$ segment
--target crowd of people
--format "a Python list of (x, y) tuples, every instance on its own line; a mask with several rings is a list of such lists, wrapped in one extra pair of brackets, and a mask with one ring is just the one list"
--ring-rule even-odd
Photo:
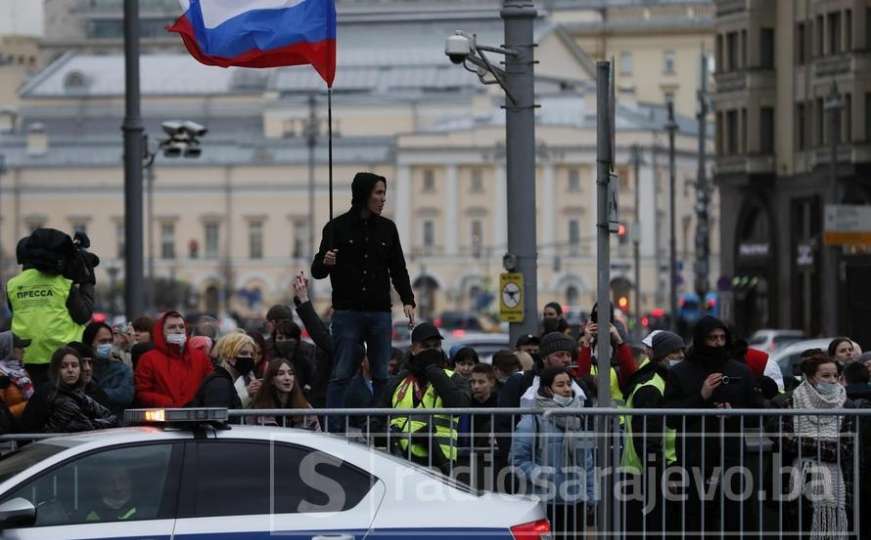
[[(871, 361), (850, 338), (835, 338), (827, 350), (809, 350), (803, 354), (801, 383), (784, 377), (765, 352), (750, 348), (721, 321), (707, 316), (696, 324), (689, 345), (676, 333), (656, 331), (634, 344), (611, 308), (594, 308), (579, 337), (573, 336), (557, 302), (545, 306), (538, 333), (523, 336), (485, 364), (473, 348), (459, 347), (446, 351), (440, 329), (428, 321), (414, 325), (407, 352), (391, 348), (391, 282), (402, 300), (404, 315), (414, 324), (415, 305), (395, 224), (380, 215), (386, 196), (386, 179), (362, 172), (353, 181), (353, 208), (324, 227), (324, 239), (312, 265), (312, 277), (332, 279), (332, 316), (328, 324), (320, 318), (308, 296), (309, 282), (302, 271), (293, 282), (293, 307), (279, 304), (269, 309), (258, 331), (221, 333), (219, 323), (209, 316), (190, 320), (171, 310), (152, 320), (144, 315), (123, 326), (88, 321), (93, 307), (93, 287), (26, 262), (22, 274), (6, 286), (13, 317), (10, 331), (0, 333), (0, 429), (4, 432), (73, 432), (118, 426), (126, 407), (221, 407), (253, 410), (238, 422), (336, 432), (358, 430), (388, 450), (446, 473), (463, 470), (464, 481), (493, 489), (510, 489), (482, 476), (484, 470), (512, 469), (511, 487), (544, 496), (553, 520), (572, 524), (579, 535), (602, 497), (596, 477), (596, 434), (604, 424), (584, 415), (599, 397), (597, 341), (611, 340), (610, 396), (626, 413), (617, 423), (621, 476), (630, 484), (639, 479), (645, 494), (626, 503), (626, 529), (648, 534), (666, 531), (731, 531), (765, 519), (752, 509), (770, 503), (755, 499), (749, 502), (691, 496), (676, 504), (660, 494), (661, 481), (671, 465), (700, 472), (687, 482), (699, 492), (731, 488), (711, 481), (730, 466), (770, 470), (773, 452), (803, 473), (824, 471), (826, 482), (799, 485), (800, 494), (783, 525), (824, 537), (838, 537), (853, 526), (855, 466), (868, 473), (870, 461), (855, 448), (871, 451), (869, 417), (841, 415), (788, 416), (772, 414), (772, 409), (860, 409), (869, 407)], [(325, 409), (428, 409), (429, 415), (372, 416), (318, 412)], [(754, 430), (773, 439), (776, 446), (747, 459), (748, 434)], [(675, 410), (758, 409), (759, 417), (731, 415), (685, 416)], [(634, 409), (663, 409), (662, 415), (632, 415)], [(451, 408), (468, 409), (463, 415), (439, 412)], [(498, 409), (519, 409), (523, 414), (498, 414)], [(860, 437), (860, 445), (844, 442), (848, 436)], [(863, 483), (861, 501), (871, 500)]]

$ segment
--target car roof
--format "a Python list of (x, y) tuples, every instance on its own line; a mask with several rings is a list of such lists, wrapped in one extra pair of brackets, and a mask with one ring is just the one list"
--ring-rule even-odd
[(834, 338), (815, 338), (817, 339), (804, 340), (790, 344), (779, 350), (775, 354), (775, 359), (782, 358), (796, 353), (800, 353), (806, 350), (817, 348), (826, 350), (831, 342)]

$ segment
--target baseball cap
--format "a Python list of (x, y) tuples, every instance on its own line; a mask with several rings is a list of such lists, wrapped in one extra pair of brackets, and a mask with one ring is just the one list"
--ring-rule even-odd
[(516, 342), (516, 349), (523, 346), (534, 345), (540, 345), (540, 338), (532, 334), (527, 334), (519, 337)]
[(428, 339), (435, 338), (442, 340), (444, 339), (436, 326), (428, 322), (424, 322), (417, 325), (413, 330), (411, 334), (411, 339), (412, 343), (420, 343)]

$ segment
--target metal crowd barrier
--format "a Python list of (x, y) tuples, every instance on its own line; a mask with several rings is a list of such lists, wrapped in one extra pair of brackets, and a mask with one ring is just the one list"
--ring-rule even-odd
[[(807, 410), (783, 409), (749, 410), (727, 409), (612, 409), (547, 410), (470, 408), (433, 410), (412, 409), (230, 410), (231, 421), (284, 427), (303, 424), (306, 417), (317, 417), (319, 426), (358, 444), (364, 444), (438, 471), (477, 490), (538, 496), (547, 512), (555, 538), (615, 537), (626, 538), (797, 538), (871, 538), (871, 520), (862, 513), (871, 503), (871, 409)], [(21, 434), (0, 436), (2, 444), (50, 436)], [(627, 461), (630, 442), (637, 459)]]

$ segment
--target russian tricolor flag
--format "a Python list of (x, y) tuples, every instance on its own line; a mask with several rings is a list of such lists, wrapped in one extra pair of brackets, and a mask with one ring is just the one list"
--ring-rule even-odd
[(336, 14), (334, 0), (179, 0), (185, 12), (168, 30), (180, 34), (189, 52), (200, 62), (207, 65), (252, 67), (256, 68), (311, 64), (331, 88), (334, 80), (336, 67)]

